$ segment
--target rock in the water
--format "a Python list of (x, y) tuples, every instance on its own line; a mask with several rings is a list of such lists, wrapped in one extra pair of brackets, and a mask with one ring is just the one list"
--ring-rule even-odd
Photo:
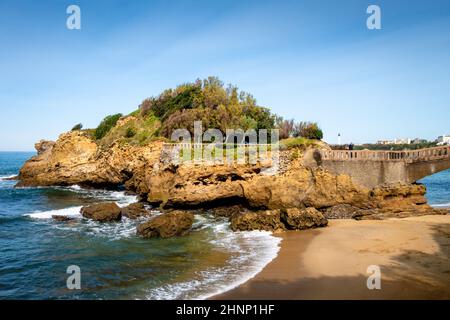
[(166, 238), (185, 235), (191, 227), (194, 221), (194, 215), (191, 213), (177, 210), (156, 217), (148, 221), (141, 224), (137, 228), (137, 234), (145, 238), (156, 238), (154, 237)]
[(321, 212), (316, 209), (311, 207), (305, 209), (291, 208), (286, 209), (282, 211), (281, 218), (282, 220), (289, 229), (296, 230), (300, 230), (318, 227), (325, 227), (328, 223), (327, 219), (323, 216)]
[(52, 215), (52, 219), (53, 219), (60, 222), (71, 221), (75, 219), (72, 217), (60, 215)]
[(324, 213), (323, 214), (326, 219), (350, 219), (355, 217), (361, 209), (348, 204), (340, 204), (326, 209)]
[(285, 227), (281, 221), (280, 210), (263, 210), (259, 211), (250, 211), (233, 215), (231, 219), (231, 229), (234, 231), (246, 231), (257, 230), (276, 231), (280, 231), (285, 230)]
[(142, 203), (136, 202), (138, 203), (133, 203), (125, 207), (121, 208), (121, 210), (122, 216), (126, 217), (130, 219), (135, 219), (139, 217), (152, 215), (151, 214), (151, 212), (146, 209), (143, 203)]
[(81, 208), (80, 212), (83, 216), (83, 217), (91, 219), (102, 222), (117, 221), (121, 219), (121, 209), (114, 201), (109, 203), (101, 203), (83, 207)]

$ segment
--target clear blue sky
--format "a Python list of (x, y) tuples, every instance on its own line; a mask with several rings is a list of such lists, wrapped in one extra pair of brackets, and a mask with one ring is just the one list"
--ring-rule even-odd
[[(450, 0), (421, 1), (360, 1), (189, 1), (61, 0), (45, 1), (1, 0), (0, 5), (0, 150), (31, 150), (38, 139), (53, 139), (80, 121), (86, 127), (95, 127), (105, 115), (119, 112), (126, 113), (133, 111), (144, 98), (157, 94), (164, 88), (213, 75), (254, 94), (259, 104), (267, 106), (284, 117), (318, 122), (324, 130), (326, 142), (336, 143), (339, 131), (343, 142), (372, 142), (382, 138), (417, 137), (433, 139), (442, 134), (450, 133)], [(368, 4), (379, 4), (382, 11), (382, 30), (367, 30), (366, 25)], [(66, 7), (74, 3), (81, 7), (82, 30), (66, 29)]]

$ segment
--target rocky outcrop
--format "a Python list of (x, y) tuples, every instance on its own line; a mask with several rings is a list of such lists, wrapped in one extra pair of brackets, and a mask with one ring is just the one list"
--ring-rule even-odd
[(225, 203), (232, 205), (236, 203), (245, 205), (251, 210), (283, 210), (291, 208), (314, 208), (323, 212), (325, 218), (374, 218), (401, 217), (405, 216), (443, 213), (426, 204), (425, 194), (426, 190), (424, 186), (414, 184), (410, 185), (400, 184), (380, 186), (373, 189), (369, 189), (355, 184), (349, 176), (341, 175), (336, 176), (319, 167), (315, 168), (308, 168), (301, 163), (297, 163), (289, 168), (285, 173), (277, 175), (260, 175), (262, 168), (258, 166), (196, 166), (192, 165), (172, 166), (155, 170), (146, 178), (151, 190), (148, 194), (148, 201), (168, 207), (190, 207), (223, 205)]
[(261, 175), (261, 166), (223, 166), (219, 165), (209, 166), (182, 165), (182, 166), (171, 166), (153, 171), (151, 175), (146, 178), (150, 190), (147, 200), (152, 203), (156, 203), (171, 207), (194, 206), (221, 203), (245, 203), (252, 208), (277, 209), (296, 207), (314, 207), (319, 208), (328, 207), (342, 203), (364, 203), (369, 199), (369, 190), (354, 184), (348, 176), (335, 176), (319, 168), (312, 170), (300, 165), (281, 175)]
[(301, 230), (326, 226), (328, 222), (321, 212), (312, 207), (303, 209), (295, 208), (269, 210), (249, 211), (234, 214), (231, 218), (231, 228), (235, 231), (243, 231), (262, 230), (278, 232), (286, 230)]
[(123, 217), (126, 217), (130, 219), (136, 219), (140, 217), (150, 216), (151, 212), (144, 207), (146, 206), (142, 203), (136, 202), (138, 203), (133, 203), (125, 207), (121, 208), (121, 213)]
[(157, 237), (162, 238), (166, 238), (185, 235), (190, 229), (193, 223), (194, 219), (194, 215), (191, 213), (183, 211), (175, 211), (160, 215), (148, 221), (141, 224), (137, 227), (137, 235), (141, 236), (145, 238), (153, 238)]
[(321, 212), (316, 209), (312, 207), (303, 209), (289, 208), (282, 211), (281, 218), (288, 229), (295, 230), (301, 230), (320, 227), (325, 227), (328, 223), (327, 219), (323, 216)]
[(90, 219), (96, 220), (97, 221), (104, 222), (117, 221), (121, 219), (121, 208), (115, 203), (111, 202), (109, 203), (103, 203), (95, 204), (88, 206), (82, 207), (80, 211), (83, 217)]
[(425, 186), (417, 184), (404, 184), (399, 183), (395, 184), (382, 185), (372, 189), (369, 193), (369, 198), (367, 202), (354, 205), (346, 204), (341, 204), (324, 209), (324, 216), (328, 219), (349, 219), (351, 218), (359, 220), (368, 219), (373, 220), (377, 220), (389, 218), (401, 218), (411, 216), (415, 216), (441, 214), (447, 214), (447, 210), (436, 209), (428, 205), (425, 196), (426, 190)]
[(373, 188), (370, 192), (372, 206), (368, 208), (361, 208), (362, 210), (354, 214), (353, 218), (358, 219), (372, 219), (401, 218), (411, 216), (417, 216), (439, 214), (447, 214), (446, 210), (435, 209), (427, 204), (426, 193), (426, 189), (424, 185), (416, 184), (406, 184), (399, 183), (395, 184), (391, 184), (383, 185)]
[[(404, 185), (400, 184), (380, 186), (371, 189), (358, 185), (348, 175), (335, 175), (322, 168), (314, 158), (315, 150), (303, 152), (286, 150), (282, 152), (282, 170), (270, 175), (266, 173), (267, 164), (259, 163), (252, 165), (217, 165), (175, 164), (164, 158), (162, 142), (157, 142), (144, 146), (122, 144), (117, 141), (107, 146), (98, 145), (86, 131), (72, 131), (61, 135), (56, 142), (42, 141), (36, 144), (38, 155), (27, 161), (20, 171), (18, 186), (47, 185), (67, 185), (78, 184), (83, 186), (106, 187), (125, 186), (127, 190), (133, 191), (150, 203), (165, 208), (185, 209), (190, 208), (209, 210), (220, 208), (210, 212), (217, 215), (233, 217), (235, 229), (245, 229), (248, 224), (262, 225), (264, 220), (268, 223), (265, 229), (280, 230), (280, 224), (267, 217), (280, 209), (280, 213), (292, 208), (314, 208), (322, 212), (325, 218), (382, 219), (386, 218), (428, 214), (440, 214), (444, 212), (432, 208), (426, 204), (425, 187), (417, 184)], [(137, 205), (123, 210), (124, 216), (135, 217), (147, 214)], [(252, 217), (250, 210), (262, 214), (253, 222), (248, 222), (247, 218)]]
[(231, 229), (234, 231), (247, 231), (258, 230), (273, 231), (277, 232), (282, 231), (286, 229), (284, 225), (281, 221), (281, 211), (277, 209), (278, 210), (268, 210), (250, 211), (233, 215), (231, 218)]
[(146, 192), (146, 187), (143, 183), (147, 170), (151, 170), (154, 164), (158, 161), (162, 143), (157, 141), (151, 145), (143, 147), (139, 146), (123, 145), (117, 142), (109, 146), (99, 146), (88, 133), (81, 131), (71, 131), (60, 136), (56, 142), (42, 141), (36, 144), (37, 155), (26, 162), (20, 171), (18, 186), (77, 185), (99, 187), (111, 187), (126, 184), (128, 189), (140, 192)]

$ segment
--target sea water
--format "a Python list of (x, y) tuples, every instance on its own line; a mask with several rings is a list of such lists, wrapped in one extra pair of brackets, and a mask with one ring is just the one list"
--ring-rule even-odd
[[(83, 219), (79, 213), (81, 206), (104, 201), (116, 201), (120, 207), (135, 202), (136, 198), (121, 191), (83, 189), (77, 186), (65, 187), (14, 188), (15, 182), (4, 179), (16, 175), (23, 164), (33, 153), (0, 152), (0, 299), (203, 299), (237, 286), (255, 275), (278, 254), (280, 239), (267, 232), (232, 232), (226, 219), (205, 215), (196, 215), (193, 229), (187, 236), (168, 239), (143, 239), (136, 236), (136, 225), (142, 221), (123, 218), (121, 222), (103, 223)], [(66, 284), (68, 276), (67, 267), (77, 265), (81, 272), (81, 289), (68, 289)], [(51, 219), (51, 215), (63, 215), (73, 217), (74, 221), (58, 222)]]

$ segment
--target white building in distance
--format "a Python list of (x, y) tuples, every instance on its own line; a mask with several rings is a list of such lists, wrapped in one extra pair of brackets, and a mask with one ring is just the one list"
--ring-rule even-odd
[(440, 145), (445, 145), (450, 144), (450, 135), (442, 135), (437, 138), (437, 144)]

